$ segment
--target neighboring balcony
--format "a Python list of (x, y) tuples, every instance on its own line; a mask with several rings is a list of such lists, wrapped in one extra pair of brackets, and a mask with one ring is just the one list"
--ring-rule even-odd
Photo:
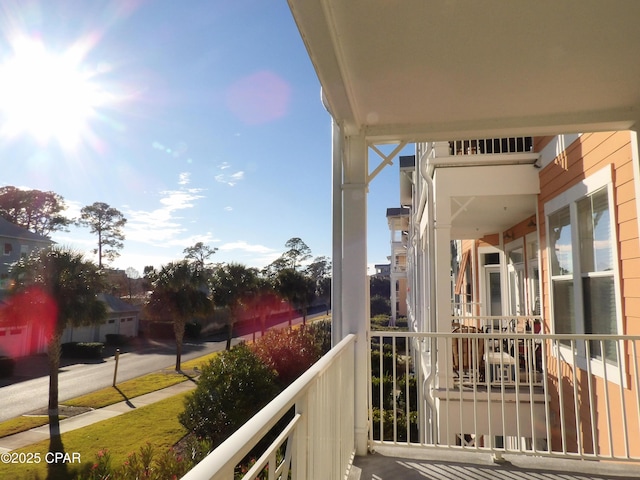
[(450, 156), (485, 154), (499, 154), (522, 153), (533, 152), (533, 137), (509, 137), (507, 138), (479, 139), (460, 140), (448, 142)]
[[(629, 463), (640, 461), (640, 398), (638, 390), (640, 337), (605, 335), (553, 335), (534, 332), (536, 317), (509, 318), (505, 317), (465, 317), (466, 325), (492, 325), (487, 331), (444, 333), (370, 332), (371, 367), (370, 398), (370, 449), (406, 455), (406, 448), (436, 455), (457, 452), (459, 462), (465, 453), (486, 453), (499, 459), (504, 455), (604, 460)], [(359, 340), (351, 334), (190, 472), (185, 479), (344, 479), (354, 460), (354, 347)], [(275, 438), (245, 476), (234, 476), (237, 464), (278, 424)], [(385, 478), (405, 478), (407, 463), (398, 461), (400, 471)], [(355, 464), (367, 463), (367, 458), (355, 457)], [(523, 320), (524, 332), (518, 332), (519, 320)], [(584, 462), (576, 462), (576, 469), (582, 468)], [(523, 478), (506, 474), (503, 478)], [(527, 319), (533, 328), (526, 330)], [(545, 472), (553, 469), (547, 462)]]

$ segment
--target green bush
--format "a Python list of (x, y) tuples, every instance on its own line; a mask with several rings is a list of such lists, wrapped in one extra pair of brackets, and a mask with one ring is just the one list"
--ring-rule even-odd
[(194, 339), (199, 338), (202, 330), (202, 326), (200, 323), (193, 321), (195, 322), (190, 322), (185, 325), (185, 337), (188, 338)]
[(396, 427), (395, 431), (396, 437), (394, 440), (394, 410), (386, 409), (382, 411), (383, 425), (383, 438), (381, 438), (380, 420), (381, 416), (381, 412), (379, 408), (373, 408), (373, 415), (372, 419), (373, 435), (374, 440), (406, 442), (406, 441), (415, 442), (419, 441), (418, 427), (417, 420), (418, 416), (416, 411), (409, 411), (409, 435), (407, 435), (407, 416), (405, 409), (396, 409)]
[(372, 316), (383, 314), (389, 315), (391, 312), (390, 298), (380, 295), (373, 295), (370, 300), (370, 311)]
[(126, 335), (120, 334), (106, 334), (105, 336), (107, 345), (114, 346), (125, 346), (129, 344), (129, 339)]
[(277, 395), (278, 389), (274, 372), (260, 360), (248, 346), (241, 344), (217, 356), (203, 368), (196, 390), (186, 399), (184, 412), (179, 416), (179, 420), (184, 427), (198, 436), (210, 440), (215, 447), (222, 442)]
[(390, 314), (379, 314), (375, 315), (372, 315), (370, 322), (372, 330), (377, 330), (383, 327), (388, 327), (389, 322), (390, 318)]
[(308, 326), (295, 329), (271, 330), (259, 339), (250, 347), (260, 360), (277, 374), (277, 381), (283, 389), (290, 384), (303, 373), (322, 356), (321, 345), (316, 341), (317, 331), (313, 331)]
[(0, 377), (9, 377), (13, 375), (14, 370), (15, 366), (15, 362), (12, 358), (4, 356), (0, 356)]
[(101, 359), (104, 348), (104, 344), (99, 342), (91, 342), (87, 343), (77, 342), (69, 342), (61, 345), (62, 356), (69, 358), (96, 359)]
[(305, 328), (306, 328), (308, 332), (313, 338), (315, 343), (320, 349), (321, 355), (323, 355), (331, 349), (332, 342), (331, 321), (327, 320), (323, 320), (307, 324)]

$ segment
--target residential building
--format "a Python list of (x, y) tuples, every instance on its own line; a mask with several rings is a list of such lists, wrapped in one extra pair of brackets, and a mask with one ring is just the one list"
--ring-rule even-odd
[[(297, 413), (279, 440), (288, 447), (283, 468), (291, 466), (292, 478), (341, 478), (352, 462), (378, 446), (408, 444), (418, 448), (453, 449), (528, 455), (634, 461), (640, 460), (638, 336), (640, 259), (640, 160), (638, 152), (640, 121), (640, 28), (640, 1), (622, 0), (613, 4), (596, 0), (526, 2), (426, 0), (387, 1), (287, 0), (321, 84), (323, 102), (333, 120), (333, 325), (334, 349), (314, 368), (192, 471), (188, 478), (232, 478), (232, 465), (255, 445), (246, 438), (259, 438), (292, 407)], [(409, 334), (370, 332), (368, 315), (366, 211), (368, 185), (410, 144), (416, 144), (415, 167), (401, 174), (401, 206), (410, 208), (407, 249)], [(385, 342), (401, 361), (393, 369), (392, 389), (373, 388), (368, 375), (372, 350), (381, 358)], [(262, 464), (275, 465), (275, 450), (270, 450)], [(406, 378), (416, 379), (414, 392)]]
[[(107, 304), (108, 317), (102, 324), (98, 325), (66, 328), (62, 338), (64, 342), (76, 341), (89, 342), (106, 342), (106, 334), (119, 334), (131, 337), (137, 336), (139, 328), (139, 314), (140, 308), (128, 304), (115, 296), (102, 293), (99, 298)], [(4, 298), (10, 282), (10, 271), (11, 265), (34, 250), (48, 247), (54, 243), (49, 238), (31, 232), (0, 217), (0, 244), (3, 248), (0, 260), (0, 299)], [(17, 324), (5, 323), (0, 326), (0, 355), (7, 355), (13, 357), (19, 357), (27, 355), (46, 352), (48, 339), (42, 325), (30, 324)]]
[(380, 278), (390, 278), (391, 270), (391, 265), (389, 264), (374, 264), (375, 272), (372, 276), (374, 276)]
[(391, 246), (390, 293), (391, 317), (390, 324), (395, 325), (396, 319), (400, 316), (406, 317), (407, 313), (407, 249), (409, 218), (409, 209), (403, 208), (388, 208), (386, 214), (391, 236), (390, 242)]
[(139, 315), (142, 308), (130, 304), (115, 296), (108, 294), (99, 294), (98, 298), (106, 304), (107, 310), (107, 318), (102, 322), (98, 324), (75, 327), (67, 327), (62, 338), (62, 342), (107, 342), (107, 335), (121, 335), (125, 337), (137, 337), (139, 329)]
[(21, 258), (28, 255), (35, 249), (47, 247), (53, 243), (49, 238), (32, 232), (12, 223), (1, 217), (0, 218), (0, 245), (2, 249), (0, 263), (0, 294), (8, 288), (9, 274), (10, 266)]

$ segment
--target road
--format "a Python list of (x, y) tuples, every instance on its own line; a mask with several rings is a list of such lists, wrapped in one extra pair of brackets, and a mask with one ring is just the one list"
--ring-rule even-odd
[[(63, 366), (59, 374), (59, 400), (61, 404), (66, 400), (112, 385), (115, 365), (114, 357), (109, 357), (98, 363), (79, 363)], [(46, 375), (5, 386), (0, 389), (0, 421), (2, 421), (46, 407), (48, 403), (49, 377)], [(159, 344), (154, 347), (138, 352), (121, 353), (119, 361), (117, 381), (120, 382), (175, 365), (175, 347), (169, 342), (165, 345)], [(185, 343), (182, 362), (225, 348), (226, 341), (209, 341), (211, 342)], [(44, 355), (40, 361), (47, 362)]]
[[(40, 373), (39, 377), (0, 387), (0, 422), (47, 407), (49, 390), (49, 379), (45, 355), (29, 359), (33, 364), (26, 368)], [(59, 375), (59, 403), (72, 398), (112, 385), (115, 365), (114, 357), (107, 357), (102, 361), (94, 363), (76, 363), (66, 364), (61, 367)], [(166, 368), (175, 366), (175, 344), (169, 340), (165, 343), (156, 343), (142, 350), (120, 354), (117, 378), (118, 383)], [(184, 342), (182, 362), (225, 349), (226, 340), (211, 341)], [(234, 338), (233, 343), (251, 339), (252, 333), (245, 333), (242, 337)], [(285, 328), (289, 323), (283, 322), (270, 328)], [(293, 324), (301, 323), (302, 317), (292, 320)], [(309, 315), (309, 320), (319, 314)]]

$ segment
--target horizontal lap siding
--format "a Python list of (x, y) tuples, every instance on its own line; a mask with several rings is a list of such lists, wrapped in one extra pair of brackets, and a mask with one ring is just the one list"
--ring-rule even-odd
[[(638, 233), (638, 215), (635, 197), (636, 193), (633, 175), (633, 159), (629, 132), (584, 134), (573, 143), (560, 155), (540, 172), (539, 219), (539, 227), (541, 242), (541, 251), (544, 317), (546, 322), (551, 320), (549, 275), (548, 268), (548, 253), (546, 238), (546, 219), (544, 213), (544, 204), (586, 178), (609, 165), (613, 165), (613, 177), (617, 244), (621, 285), (624, 333), (631, 335), (640, 335), (640, 241)], [(629, 401), (628, 405), (633, 405), (633, 361), (628, 350), (626, 360), (628, 387), (625, 393)], [(632, 436), (631, 449), (633, 455), (639, 455), (640, 445), (638, 437), (638, 418), (632, 418)], [(614, 444), (610, 445), (601, 438), (599, 447), (606, 451), (610, 451), (612, 447), (616, 454), (621, 454), (620, 432), (614, 431)], [(612, 418), (616, 422), (621, 422), (621, 415), (625, 415), (619, 408), (619, 403), (610, 405)], [(599, 430), (605, 428), (604, 418), (599, 417), (597, 421)], [(595, 379), (600, 394), (604, 385), (601, 379)], [(606, 406), (597, 404), (597, 411), (604, 412)], [(546, 323), (545, 328), (550, 329), (551, 325)], [(587, 436), (588, 432), (582, 432)]]
[[(640, 279), (640, 241), (638, 237), (638, 224), (633, 173), (632, 155), (629, 132), (583, 134), (549, 165), (540, 172), (540, 184), (541, 192), (539, 199), (540, 231), (542, 246), (546, 245), (546, 219), (544, 215), (544, 204), (555, 197), (608, 165), (613, 165), (614, 196), (616, 207), (618, 250), (619, 264), (622, 282), (624, 325), (628, 328), (632, 326), (628, 319), (640, 317), (640, 289), (625, 287), (625, 278)], [(550, 319), (549, 302), (549, 286), (547, 266), (548, 257), (546, 247), (542, 253), (543, 258), (542, 273), (545, 301), (545, 318)]]

